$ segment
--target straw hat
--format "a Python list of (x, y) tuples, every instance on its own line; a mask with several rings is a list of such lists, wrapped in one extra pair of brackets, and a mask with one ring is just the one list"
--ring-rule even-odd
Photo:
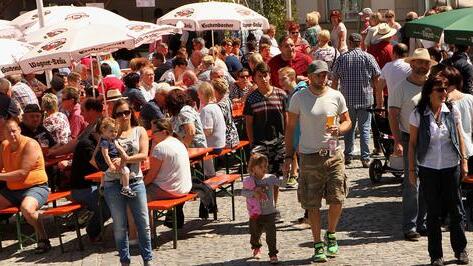
[(123, 97), (121, 93), (118, 89), (111, 89), (107, 91), (106, 96), (106, 102), (119, 101), (117, 100), (123, 99), (127, 99), (127, 97)]
[(430, 61), (432, 65), (437, 65), (437, 63), (436, 61), (431, 59), (428, 50), (424, 48), (417, 48), (415, 50), (411, 56), (405, 58), (404, 60), (406, 63), (410, 63), (413, 60), (423, 60)]
[(397, 30), (392, 28), (386, 23), (380, 23), (376, 28), (375, 34), (374, 34), (372, 42), (378, 42), (384, 40), (393, 36), (397, 33)]

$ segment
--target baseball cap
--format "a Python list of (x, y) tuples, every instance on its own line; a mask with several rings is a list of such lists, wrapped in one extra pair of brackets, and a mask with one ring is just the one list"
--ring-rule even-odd
[(371, 8), (363, 8), (361, 12), (357, 13), (361, 16), (364, 15), (369, 15), (373, 14), (373, 12)]
[(41, 113), (41, 111), (40, 107), (36, 104), (29, 104), (27, 105), (26, 105), (23, 111), (25, 112), (23, 113)]
[(362, 36), (360, 34), (356, 33), (351, 33), (349, 37), (349, 40), (353, 42), (361, 42), (362, 40)]
[(308, 74), (317, 74), (323, 72), (329, 72), (329, 70), (328, 66), (326, 62), (321, 60), (315, 60), (308, 66), (307, 73)]

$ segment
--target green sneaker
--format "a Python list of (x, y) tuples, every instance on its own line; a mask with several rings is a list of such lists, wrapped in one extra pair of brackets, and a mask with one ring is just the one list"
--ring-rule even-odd
[(292, 176), (288, 178), (286, 185), (287, 188), (294, 188), (296, 187), (298, 183), (297, 181), (297, 177), (293, 176)]
[(327, 248), (327, 254), (329, 257), (333, 257), (337, 255), (338, 254), (339, 248), (336, 238), (335, 233), (329, 233), (327, 231), (324, 237)]
[(312, 261), (315, 262), (327, 262), (327, 256), (325, 255), (324, 248), (324, 244), (323, 242), (319, 242), (314, 244), (314, 254), (312, 257)]

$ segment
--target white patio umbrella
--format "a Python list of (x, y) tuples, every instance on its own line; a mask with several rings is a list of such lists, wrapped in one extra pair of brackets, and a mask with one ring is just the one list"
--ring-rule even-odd
[(31, 50), (34, 47), (26, 43), (20, 42), (15, 40), (5, 39), (0, 39), (0, 72), (5, 75), (18, 74), (22, 73), (21, 69), (18, 63), (19, 59)]
[[(45, 7), (43, 10), (44, 15), (45, 27), (65, 23), (63, 22), (73, 21), (88, 20), (93, 21), (98, 24), (127, 23), (127, 19), (108, 10), (100, 8), (94, 7), (57, 6), (56, 6), (54, 7)], [(38, 10), (32, 10), (14, 19), (11, 24), (20, 28), (24, 34), (29, 34), (40, 29), (38, 14)]]
[(216, 30), (244, 30), (267, 29), (269, 28), (269, 23), (266, 18), (251, 9), (239, 4), (226, 2), (198, 2), (200, 3), (195, 3), (184, 5), (173, 10), (163, 16), (157, 20), (157, 24), (162, 25), (166, 24), (175, 25), (178, 21), (182, 21), (185, 24), (183, 30), (193, 31)]
[[(35, 9), (27, 12), (17, 17), (11, 21), (11, 25), (18, 27), (21, 31), (23, 31), (34, 24), (39, 23), (38, 13), (38, 9)], [(75, 8), (76, 7), (68, 6), (53, 6), (51, 7), (45, 7), (44, 6), (43, 11), (45, 22), (50, 20), (53, 17), (60, 15), (65, 12), (69, 9)]]
[[(169, 25), (160, 26), (155, 24), (137, 21), (129, 21), (127, 20), (114, 23), (110, 21), (109, 23), (98, 23), (104, 25), (111, 25), (114, 27), (127, 31), (127, 34), (135, 39), (135, 47), (145, 43), (151, 43), (161, 36), (167, 34), (180, 32), (179, 28)], [(23, 40), (31, 44), (36, 45), (55, 38), (72, 31), (95, 24), (97, 24), (95, 20), (88, 19), (86, 20), (79, 20), (69, 21), (59, 24), (55, 24), (24, 35)]]
[(17, 39), (23, 36), (23, 34), (19, 28), (11, 24), (11, 22), (9, 21), (4, 20), (0, 20), (0, 39)]

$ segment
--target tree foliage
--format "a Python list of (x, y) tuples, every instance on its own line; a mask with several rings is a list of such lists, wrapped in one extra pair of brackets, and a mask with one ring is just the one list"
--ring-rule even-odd
[[(287, 21), (286, 16), (286, 0), (245, 0), (239, 0), (240, 4), (247, 6), (262, 15), (268, 19), (269, 23), (275, 25), (277, 29), (277, 33), (278, 37), (284, 34), (285, 30), (285, 26)], [(297, 17), (297, 11), (296, 4), (295, 0), (291, 0), (292, 2), (292, 15), (293, 19)], [(239, 1), (227, 0), (218, 0), (221, 2), (233, 2), (237, 3)], [(202, 2), (206, 2), (205, 0), (201, 0)]]

